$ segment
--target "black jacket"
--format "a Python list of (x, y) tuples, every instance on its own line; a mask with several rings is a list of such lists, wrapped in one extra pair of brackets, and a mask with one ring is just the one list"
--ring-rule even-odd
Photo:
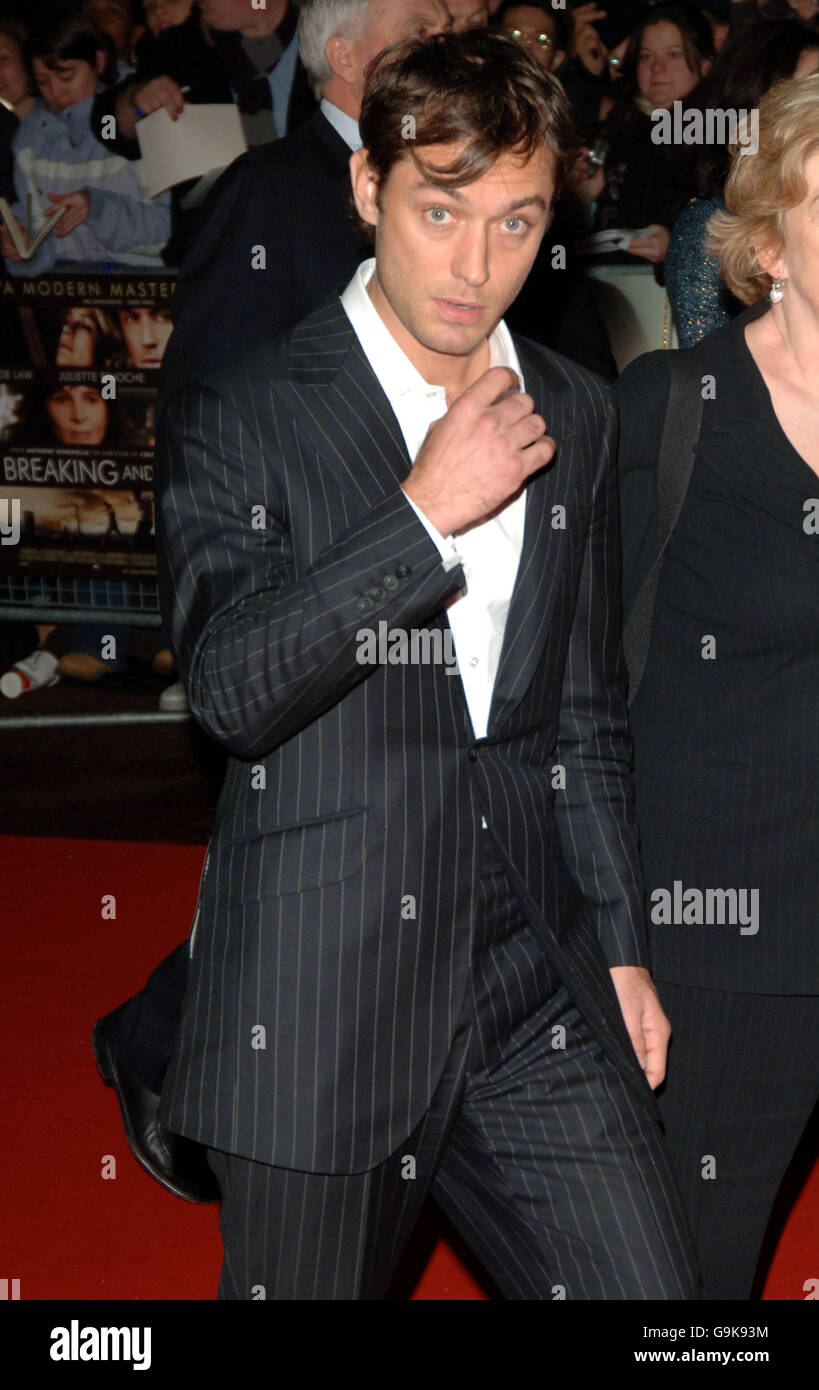
[[(348, 207), (350, 149), (318, 109), (304, 125), (290, 136), (249, 150), (220, 177), (199, 212), (188, 252), (181, 266), (174, 297), (174, 331), (167, 346), (160, 381), (161, 393), (233, 360), (256, 345), (280, 337), (331, 292), (346, 285), (360, 261), (372, 253), (371, 245), (356, 227)], [(266, 268), (254, 268), (259, 246), (264, 248)]]
[[(115, 115), (117, 100), (124, 91), (136, 84), (143, 84), (159, 76), (170, 76), (185, 92), (186, 101), (193, 104), (228, 104), (235, 100), (223, 59), (216, 47), (208, 43), (203, 33), (198, 9), (194, 8), (190, 17), (181, 24), (164, 30), (155, 38), (140, 47), (138, 71), (100, 92), (94, 103), (91, 116), (91, 128), (105, 148), (129, 159), (139, 159), (139, 143), (118, 133), (114, 139), (103, 139), (102, 132), (105, 119)], [(184, 184), (172, 189), (173, 234), (165, 253), (166, 263), (171, 266), (180, 264), (186, 250), (194, 218), (179, 206), (190, 184)], [(296, 66), (287, 117), (287, 134), (298, 127), (317, 106), (300, 58)]]
[[(461, 566), (449, 571), (399, 486), (411, 466), (396, 418), (337, 298), (298, 324), (284, 344), (263, 347), (168, 398), (157, 445), (157, 520), (163, 609), (195, 719), (231, 753), (200, 887), (181, 1028), (163, 1092), (163, 1120), (171, 1130), (257, 1161), (322, 1172), (363, 1172), (397, 1150), (427, 1109), (446, 1062), (471, 966), (483, 814), (544, 952), (639, 1104), (656, 1105), (627, 1036), (608, 967), (644, 963), (640, 881), (629, 777), (630, 753), (619, 630), (619, 547), (612, 449), (614, 420), (608, 390), (590, 374), (522, 338), (516, 342), (526, 383), (557, 444), (555, 460), (528, 481), (524, 540), (485, 737), (475, 740), (461, 683), (436, 661), (366, 667), (356, 657), (360, 628), (445, 629), (447, 603), (464, 582)], [(402, 899), (413, 897), (413, 919), (401, 920)], [(555, 506), (566, 508), (566, 528), (553, 526)], [(565, 789), (555, 789), (554, 765), (565, 768)], [(262, 507), (264, 529), (251, 524), (251, 511)]]

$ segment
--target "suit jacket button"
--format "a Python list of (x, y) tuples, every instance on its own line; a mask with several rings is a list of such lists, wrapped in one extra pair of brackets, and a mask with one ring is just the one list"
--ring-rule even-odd
[(378, 585), (372, 585), (367, 591), (368, 594), (372, 599), (377, 600), (384, 597), (384, 589)]
[(386, 574), (382, 580), (383, 587), (387, 590), (395, 590), (398, 586), (398, 581), (393, 574)]
[(471, 747), (469, 751), (469, 756), (470, 760), (474, 761), (478, 761), (478, 749), (475, 747)]
[(361, 612), (368, 612), (373, 606), (372, 602), (369, 598), (363, 597), (357, 601), (356, 608)]
[(403, 564), (396, 565), (395, 573), (398, 579), (403, 579), (409, 577), (411, 571), (409, 567)]

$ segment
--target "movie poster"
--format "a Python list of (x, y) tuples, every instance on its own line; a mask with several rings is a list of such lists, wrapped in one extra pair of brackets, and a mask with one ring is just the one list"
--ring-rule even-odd
[(0, 567), (19, 576), (85, 579), (156, 579), (153, 491), (153, 460), (158, 370), (172, 329), (171, 309), (174, 281), (172, 273), (84, 274), (52, 274), (34, 279), (0, 278), (0, 516), (4, 521)]

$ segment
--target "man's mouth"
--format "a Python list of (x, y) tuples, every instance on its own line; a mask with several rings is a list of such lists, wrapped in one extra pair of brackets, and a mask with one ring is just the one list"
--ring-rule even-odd
[(443, 318), (450, 322), (470, 324), (475, 322), (484, 313), (484, 306), (478, 303), (449, 299), (436, 298), (434, 302), (437, 306)]

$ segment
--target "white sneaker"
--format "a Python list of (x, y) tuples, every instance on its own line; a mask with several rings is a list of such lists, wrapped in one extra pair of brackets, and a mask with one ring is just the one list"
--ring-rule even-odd
[(54, 653), (42, 648), (38, 648), (28, 656), (19, 660), (14, 666), (0, 677), (0, 692), (8, 698), (15, 698), (27, 691), (56, 684), (60, 678), (56, 671), (58, 658)]
[(164, 689), (159, 698), (159, 709), (165, 712), (183, 712), (189, 709), (184, 683), (177, 681)]

